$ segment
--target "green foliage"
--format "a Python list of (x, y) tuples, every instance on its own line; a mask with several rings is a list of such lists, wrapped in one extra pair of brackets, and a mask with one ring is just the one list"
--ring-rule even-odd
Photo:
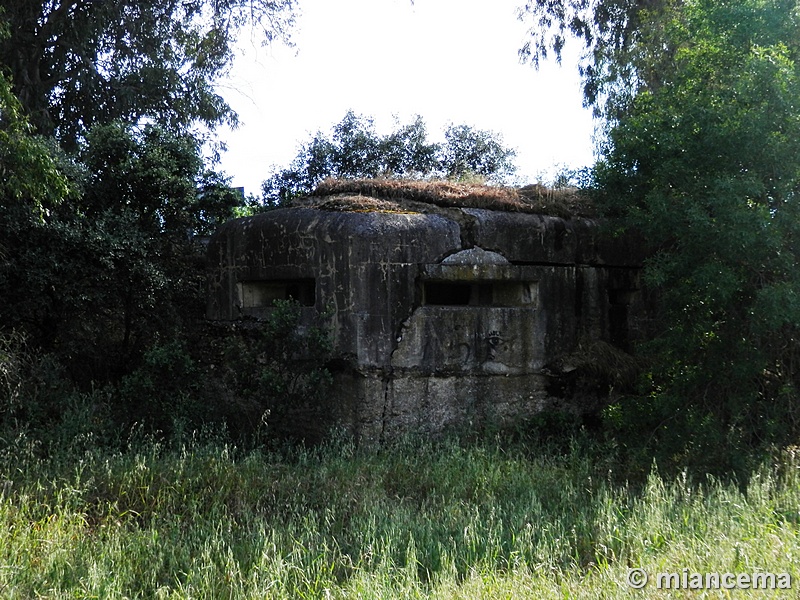
[(652, 42), (661, 30), (662, 22), (681, 8), (682, 0), (599, 0), (592, 2), (584, 0), (528, 0), (518, 13), (520, 20), (531, 21), (530, 38), (519, 51), (521, 60), (532, 62), (536, 67), (552, 53), (560, 62), (563, 50), (571, 37), (583, 44), (583, 52), (579, 64), (579, 71), (582, 77), (585, 105), (594, 107), (596, 117), (611, 118), (622, 113), (640, 88), (659, 85), (664, 68), (669, 71), (673, 48), (669, 40), (661, 38), (662, 46)]
[(263, 185), (264, 198), (268, 205), (281, 205), (297, 197), (311, 194), (316, 186), (326, 178), (373, 178), (380, 177), (425, 178), (440, 177), (459, 178), (471, 176), (500, 180), (513, 173), (514, 151), (503, 146), (499, 135), (489, 131), (477, 130), (467, 125), (451, 125), (445, 132), (445, 144), (428, 143), (426, 126), (420, 115), (411, 123), (403, 125), (388, 135), (381, 136), (376, 133), (372, 119), (348, 111), (342, 121), (334, 126), (329, 137), (320, 131), (302, 147), (289, 167), (275, 172)]
[(85, 391), (78, 390), (66, 375), (56, 356), (42, 353), (39, 349), (31, 346), (20, 332), (12, 331), (8, 333), (0, 333), (0, 446), (13, 454), (20, 443), (27, 443), (36, 455), (80, 456), (84, 451), (113, 443), (116, 435), (110, 413), (110, 396), (107, 389), (95, 388)]
[(606, 0), (590, 5), (583, 2), (534, 2), (526, 13), (555, 28), (537, 36), (525, 50), (535, 62), (553, 48), (559, 53), (568, 30), (583, 40), (587, 49), (582, 65), (587, 100), (605, 120), (606, 130), (594, 176), (599, 205), (625, 230), (638, 230), (652, 250), (645, 269), (645, 281), (659, 298), (653, 340), (639, 351), (651, 358), (652, 368), (640, 398), (626, 400), (617, 407), (625, 416), (611, 420), (624, 439), (633, 431), (645, 432), (647, 451), (661, 451), (676, 463), (696, 461), (731, 469), (749, 449), (791, 442), (800, 435), (799, 364), (800, 284), (797, 253), (800, 177), (800, 122), (796, 109), (800, 100), (800, 21), (794, 0), (744, 0), (735, 3), (700, 0), (642, 2)]
[(140, 366), (122, 379), (119, 388), (119, 395), (114, 408), (118, 414), (116, 421), (128, 427), (132, 426), (131, 419), (139, 420), (150, 430), (157, 430), (170, 434), (176, 426), (190, 425), (198, 429), (202, 424), (202, 418), (205, 411), (200, 403), (202, 399), (201, 371), (187, 350), (185, 343), (175, 339), (165, 343), (156, 343), (144, 353)]
[(18, 431), (29, 427), (40, 428), (51, 425), (59, 408), (59, 400), (71, 391), (62, 378), (61, 369), (51, 356), (44, 355), (29, 346), (23, 334), (16, 330), (0, 336), (0, 424), (5, 432)]
[(585, 51), (580, 65), (586, 101), (604, 121), (605, 133), (593, 178), (598, 194), (597, 203), (622, 231), (636, 230), (648, 243), (651, 255), (645, 267), (645, 282), (658, 299), (653, 339), (639, 350), (653, 365), (638, 397), (625, 398), (607, 410), (606, 424), (639, 460), (656, 454), (663, 464), (691, 464), (708, 469), (742, 471), (751, 450), (794, 442), (800, 434), (799, 364), (800, 284), (797, 253), (800, 177), (800, 122), (796, 109), (800, 100), (800, 21), (794, 0), (744, 0), (740, 2), (602, 0), (598, 2), (534, 0), (520, 12), (538, 26), (521, 54), (536, 64), (554, 50), (558, 58), (570, 33), (583, 42)]
[[(223, 377), (228, 388), (239, 397), (243, 412), (247, 412), (253, 421), (267, 427), (271, 438), (300, 437), (312, 443), (327, 437), (331, 414), (326, 402), (326, 394), (332, 383), (332, 376), (326, 366), (331, 356), (332, 343), (330, 329), (323, 324), (324, 316), (318, 323), (310, 324), (302, 316), (302, 307), (292, 300), (282, 301), (276, 300), (269, 318), (252, 327), (245, 327), (237, 333), (232, 332), (224, 350), (223, 363)], [(252, 425), (246, 433), (252, 433)]]
[(95, 127), (89, 133), (81, 159), (89, 174), (85, 187), (81, 209), (87, 218), (117, 217), (128, 213), (137, 223), (137, 229), (149, 235), (157, 235), (173, 244), (179, 243), (195, 233), (207, 233), (232, 216), (234, 208), (241, 203), (241, 199), (222, 177), (212, 171), (204, 171), (200, 147), (192, 135), (184, 134), (176, 135), (156, 126), (136, 128), (117, 122), (109, 125)]
[[(440, 149), (437, 144), (428, 142), (427, 137), (427, 128), (421, 116), (417, 115), (413, 122), (401, 126), (397, 129), (381, 139), (380, 151), (383, 164), (382, 169), (377, 173), (385, 173), (395, 176), (406, 176), (416, 178), (420, 178), (436, 171), (440, 161)], [(480, 132), (490, 136), (488, 132)]]
[[(10, 82), (0, 71), (0, 198), (4, 199), (5, 214), (33, 213), (34, 218), (41, 218), (46, 210), (59, 203), (69, 192), (68, 182), (59, 170), (57, 161), (43, 140), (32, 135), (32, 129), (23, 115), (21, 106), (12, 92)], [(2, 242), (0, 242), (0, 259), (2, 259)]]
[(209, 409), (194, 358), (188, 351), (197, 335), (191, 326), (201, 320), (205, 295), (204, 248), (200, 242), (243, 203), (224, 176), (206, 169), (199, 126), (236, 120), (230, 109), (214, 91), (213, 82), (230, 65), (233, 36), (245, 23), (262, 27), (267, 39), (285, 37), (292, 23), (294, 0), (274, 2), (173, 2), (111, 2), (5, 3), (0, 7), (0, 210), (0, 368), (3, 382), (0, 416), (5, 438), (28, 433), (47, 446), (63, 442), (79, 449), (88, 439), (110, 439), (137, 421), (169, 434), (180, 421), (194, 426), (221, 413)]
[(0, 40), (0, 64), (9, 71), (13, 81), (14, 91), (39, 133), (56, 136), (65, 147), (73, 150), (93, 125), (123, 120), (130, 123), (154, 122), (174, 132), (187, 132), (196, 124), (212, 126), (224, 121), (235, 123), (235, 114), (213, 88), (214, 81), (228, 69), (233, 57), (233, 40), (241, 27), (249, 25), (260, 30), (266, 42), (278, 38), (286, 40), (293, 24), (295, 0), (227, 0), (211, 2), (207, 0), (157, 0), (145, 2), (118, 1), (110, 2), (3, 2), (3, 17), (8, 21), (8, 35)]
[(175, 136), (151, 125), (140, 129), (114, 124), (91, 130), (79, 164), (71, 170), (76, 175), (72, 188), (81, 191), (68, 201), (53, 206), (45, 218), (34, 218), (18, 211), (0, 217), (6, 251), (0, 274), (0, 292), (4, 299), (0, 312), (4, 328), (25, 331), (31, 344), (57, 356), (69, 375), (82, 385), (114, 381), (137, 366), (140, 355), (160, 337), (170, 339), (189, 319), (201, 317), (205, 285), (201, 249), (193, 233), (206, 233), (230, 214), (241, 198), (218, 176), (204, 171), (198, 148), (191, 136)]
[(448, 178), (458, 178), (467, 175), (476, 175), (489, 178), (501, 179), (513, 173), (514, 168), (512, 162), (515, 152), (502, 146), (502, 141), (498, 135), (492, 132), (474, 129), (467, 125), (451, 125), (445, 132), (445, 143), (440, 151), (439, 168)]
[[(796, 454), (786, 453), (775, 465), (756, 468), (742, 485), (681, 475), (667, 479), (652, 471), (639, 486), (615, 482), (599, 447), (555, 453), (546, 448), (501, 448), (492, 443), (468, 445), (411, 440), (377, 453), (363, 452), (345, 440), (316, 450), (296, 449), (285, 453), (243, 452), (199, 435), (182, 446), (170, 449), (150, 440), (134, 441), (123, 451), (38, 459), (23, 437), (0, 453), (0, 588), (6, 597), (186, 598), (613, 598), (629, 596), (625, 579), (630, 566), (645, 568), (651, 576), (666, 572), (745, 572), (789, 572), (795, 585), (798, 577), (800, 481)], [(668, 597), (651, 582), (637, 597)], [(736, 598), (763, 598), (764, 590), (736, 590)], [(770, 598), (794, 598), (796, 590), (769, 590)]]

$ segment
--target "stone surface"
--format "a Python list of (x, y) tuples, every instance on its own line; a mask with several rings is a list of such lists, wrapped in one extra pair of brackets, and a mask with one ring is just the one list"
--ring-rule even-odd
[(209, 243), (209, 289), (207, 317), (213, 320), (263, 319), (268, 316), (272, 299), (292, 297), (301, 302), (306, 318), (329, 310), (337, 366), (331, 422), (344, 426), (364, 440), (382, 441), (409, 432), (433, 434), (452, 428), (506, 426), (555, 404), (569, 404), (570, 398), (553, 397), (550, 366), (588, 340), (605, 340), (623, 349), (634, 339), (645, 318), (639, 283), (640, 257), (628, 241), (604, 239), (594, 221), (466, 208), (421, 212), (340, 212), (303, 208), (276, 210), (225, 224)]

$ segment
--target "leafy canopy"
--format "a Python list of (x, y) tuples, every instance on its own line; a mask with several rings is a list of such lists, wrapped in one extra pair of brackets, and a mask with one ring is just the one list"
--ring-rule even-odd
[(81, 376), (102, 380), (132, 361), (160, 335), (175, 335), (185, 317), (200, 316), (204, 275), (197, 262), (200, 257), (196, 234), (206, 234), (230, 216), (242, 199), (217, 174), (205, 170), (196, 140), (190, 135), (178, 136), (153, 125), (140, 128), (117, 123), (93, 128), (70, 176), (59, 173), (77, 192), (68, 202), (52, 205), (43, 218), (17, 211), (0, 213), (0, 239), (8, 243), (0, 268), (0, 316), (5, 328), (25, 330), (33, 343), (49, 351), (57, 350), (66, 366), (79, 368)]
[(606, 133), (594, 173), (601, 206), (625, 228), (640, 230), (653, 250), (645, 270), (645, 282), (658, 294), (658, 309), (653, 340), (645, 349), (652, 357), (651, 390), (663, 410), (657, 422), (683, 423), (682, 444), (714, 450), (715, 438), (702, 442), (690, 433), (717, 423), (719, 435), (738, 444), (770, 443), (800, 433), (800, 263), (800, 113), (800, 8), (795, 0), (620, 0), (536, 2), (527, 5), (525, 17), (555, 27), (538, 35), (524, 50), (535, 62), (549, 50), (560, 51), (569, 31), (584, 41), (583, 67), (586, 100), (604, 120)]
[(23, 115), (21, 106), (12, 92), (10, 83), (4, 75), (0, 72), (0, 198), (4, 199), (7, 211), (23, 207), (28, 211), (32, 211), (41, 217), (48, 206), (59, 203), (68, 193), (69, 189), (68, 183), (59, 171), (57, 164), (44, 141), (32, 135), (32, 128)]
[(127, 0), (92, 1), (78, 0), (41, 0), (37, 2), (3, 1), (0, 6), (10, 34), (0, 41), (0, 63), (10, 73), (14, 92), (38, 132), (45, 135), (55, 135), (67, 149), (75, 150), (79, 141), (93, 124), (107, 124), (117, 120), (135, 123), (145, 120), (158, 124), (172, 131), (185, 130), (198, 124), (212, 126), (221, 122), (235, 123), (236, 115), (214, 89), (214, 80), (231, 65), (234, 39), (240, 28), (248, 24), (261, 30), (265, 41), (281, 38), (286, 39), (293, 24), (295, 0), (149, 0), (142, 2)]
[(266, 203), (273, 205), (284, 203), (296, 197), (310, 194), (321, 181), (329, 177), (344, 178), (404, 177), (411, 178), (445, 177), (456, 178), (475, 175), (493, 180), (502, 180), (513, 173), (515, 151), (504, 146), (500, 135), (489, 131), (478, 130), (466, 125), (451, 125), (445, 130), (445, 144), (429, 142), (425, 123), (420, 116), (385, 136), (377, 134), (372, 119), (348, 111), (341, 122), (333, 126), (330, 136), (320, 131), (301, 147), (296, 157), (288, 167), (277, 171), (262, 185)]
[(74, 412), (75, 399), (84, 398), (93, 429), (100, 414), (110, 416), (118, 429), (139, 420), (167, 431), (173, 418), (202, 420), (219, 406), (188, 395), (199, 391), (189, 352), (200, 353), (206, 346), (194, 342), (200, 334), (205, 288), (202, 238), (231, 216), (242, 200), (223, 175), (208, 170), (201, 150), (207, 133), (222, 121), (235, 122), (235, 115), (214, 90), (215, 81), (230, 65), (235, 33), (248, 24), (262, 29), (265, 41), (289, 35), (296, 0), (162, 0), (134, 3), (127, 0), (11, 2), (0, 0), (0, 344), (22, 357), (17, 380), (24, 382), (9, 412), (8, 397), (0, 397), (0, 427), (9, 432), (35, 427), (43, 431)]

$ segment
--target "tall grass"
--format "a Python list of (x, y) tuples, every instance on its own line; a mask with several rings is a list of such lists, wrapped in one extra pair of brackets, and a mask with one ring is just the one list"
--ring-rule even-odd
[[(695, 483), (685, 476), (666, 482), (654, 472), (643, 486), (620, 485), (607, 475), (608, 465), (598, 460), (597, 449), (576, 447), (565, 453), (488, 443), (466, 445), (412, 441), (379, 451), (362, 451), (343, 441), (314, 450), (242, 452), (218, 442), (196, 441), (171, 449), (151, 441), (138, 443), (123, 452), (89, 451), (78, 457), (39, 458), (23, 440), (9, 447), (0, 460), (0, 598), (615, 598), (684, 597), (672, 590), (630, 590), (624, 582), (629, 566), (640, 566), (652, 573), (660, 571), (789, 572), (800, 586), (800, 481), (797, 462), (787, 455), (780, 465), (765, 466), (753, 474), (746, 488), (710, 479)], [(735, 597), (794, 597), (791, 592), (736, 591)]]

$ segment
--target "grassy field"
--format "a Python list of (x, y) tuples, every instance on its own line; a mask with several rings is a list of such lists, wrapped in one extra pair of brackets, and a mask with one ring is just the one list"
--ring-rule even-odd
[[(658, 590), (654, 580), (657, 572), (791, 573), (793, 587), (800, 590), (800, 463), (791, 454), (754, 472), (746, 485), (706, 479), (698, 482), (684, 476), (666, 481), (654, 473), (641, 485), (622, 484), (600, 450), (576, 446), (565, 452), (518, 445), (408, 442), (389, 449), (367, 452), (341, 441), (317, 450), (243, 452), (206, 439), (170, 449), (153, 442), (138, 442), (123, 452), (89, 451), (81, 455), (39, 459), (33, 445), (20, 438), (0, 456), (0, 598), (513, 598), (795, 598), (796, 590)], [(652, 576), (649, 585), (638, 591), (626, 584), (629, 567), (642, 567)]]

